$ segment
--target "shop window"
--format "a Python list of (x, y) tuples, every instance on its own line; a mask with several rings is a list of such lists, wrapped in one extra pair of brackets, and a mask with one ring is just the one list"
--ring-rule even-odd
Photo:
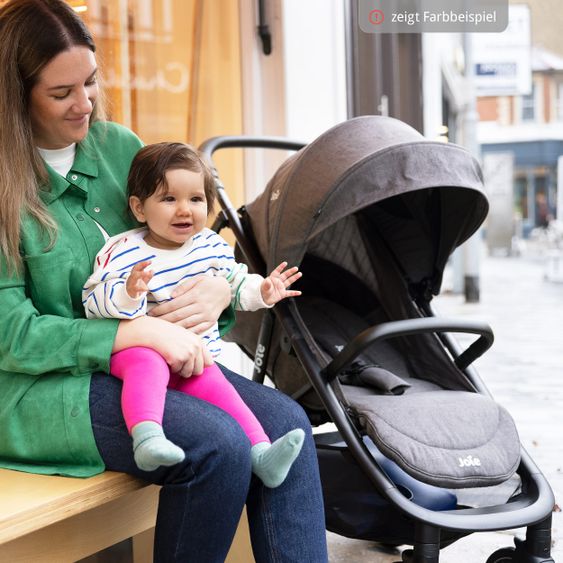
[(536, 93), (537, 87), (532, 81), (532, 88), (531, 93), (527, 95), (523, 95), (521, 98), (521, 117), (522, 121), (534, 121), (536, 118)]
[(559, 121), (563, 121), (563, 83), (557, 83), (556, 108), (556, 119)]
[[(242, 96), (238, 2), (226, 2), (222, 0), (66, 0), (85, 21), (95, 38), (102, 81), (107, 98), (109, 118), (130, 127), (147, 143), (169, 140), (188, 142), (196, 146), (210, 136), (242, 133)], [(243, 202), (242, 153), (232, 150), (217, 154), (218, 170), (236, 206)]]

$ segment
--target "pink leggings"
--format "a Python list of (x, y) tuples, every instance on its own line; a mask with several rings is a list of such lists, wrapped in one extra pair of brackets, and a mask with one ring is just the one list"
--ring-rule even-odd
[(270, 442), (258, 420), (220, 370), (215, 364), (205, 368), (202, 374), (185, 378), (177, 374), (171, 374), (168, 364), (159, 353), (149, 348), (141, 347), (132, 347), (113, 354), (110, 363), (110, 373), (123, 381), (122, 398), (121, 397), (123, 415), (129, 432), (138, 423), (144, 421), (154, 421), (161, 425), (167, 388), (177, 390), (215, 405), (230, 414), (241, 426), (253, 445), (260, 442)]

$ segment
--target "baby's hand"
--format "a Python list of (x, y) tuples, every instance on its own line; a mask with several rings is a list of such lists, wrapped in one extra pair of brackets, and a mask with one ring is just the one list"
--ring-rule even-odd
[(285, 271), (284, 270), (287, 266), (287, 262), (282, 262), (269, 276), (265, 278), (261, 285), (261, 293), (263, 301), (268, 305), (272, 305), (287, 297), (293, 297), (301, 295), (301, 291), (288, 290), (287, 288), (301, 277), (302, 273), (298, 271), (298, 267), (292, 267)]
[(153, 272), (145, 269), (151, 264), (151, 261), (144, 261), (138, 263), (133, 267), (129, 276), (126, 282), (126, 290), (128, 295), (133, 299), (138, 299), (148, 291), (148, 284), (153, 276)]

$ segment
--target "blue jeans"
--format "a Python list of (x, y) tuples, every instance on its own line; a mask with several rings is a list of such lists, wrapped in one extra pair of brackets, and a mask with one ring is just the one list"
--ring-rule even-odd
[(303, 428), (307, 436), (302, 450), (284, 483), (276, 489), (268, 489), (251, 473), (249, 441), (235, 420), (213, 405), (174, 390), (167, 393), (163, 424), (165, 433), (170, 440), (184, 449), (187, 458), (182, 463), (147, 473), (139, 469), (133, 460), (132, 443), (124, 422), (120, 404), (121, 380), (104, 374), (93, 374), (90, 392), (90, 406), (93, 430), (97, 446), (107, 469), (131, 474), (161, 486), (155, 538), (155, 563), (189, 562), (198, 563), (223, 563), (233, 539), (243, 507), (246, 503), (254, 556), (257, 562), (279, 562), (322, 563), (328, 561), (322, 496), (316, 454), (309, 423), (305, 414), (296, 403), (278, 391), (255, 383), (221, 367), (226, 376), (258, 418), (272, 441), (293, 428)]

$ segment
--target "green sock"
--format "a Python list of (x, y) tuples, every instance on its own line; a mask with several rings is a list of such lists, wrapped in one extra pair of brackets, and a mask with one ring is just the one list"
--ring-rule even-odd
[(132, 428), (131, 433), (133, 440), (134, 459), (138, 467), (145, 471), (151, 471), (155, 470), (160, 466), (170, 466), (180, 462), (185, 458), (184, 451), (166, 438), (161, 425), (152, 421), (144, 421), (137, 424)]
[(274, 488), (280, 485), (285, 479), (293, 463), (299, 454), (303, 443), (305, 435), (303, 429), (296, 429), (289, 432), (271, 444), (263, 442), (254, 445), (251, 449), (252, 470), (262, 481), (266, 487)]

